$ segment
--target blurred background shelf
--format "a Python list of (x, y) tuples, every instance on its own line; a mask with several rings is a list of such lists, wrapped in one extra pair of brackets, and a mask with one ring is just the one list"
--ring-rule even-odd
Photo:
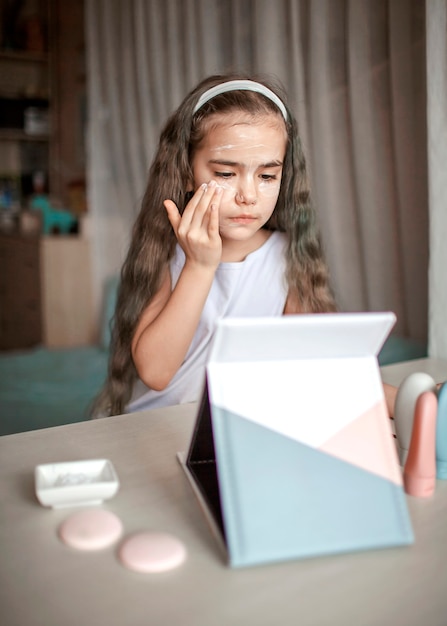
[(6, 129), (0, 128), (0, 141), (19, 142), (48, 142), (50, 138), (50, 134), (37, 134), (35, 135), (27, 133), (25, 131), (17, 129)]

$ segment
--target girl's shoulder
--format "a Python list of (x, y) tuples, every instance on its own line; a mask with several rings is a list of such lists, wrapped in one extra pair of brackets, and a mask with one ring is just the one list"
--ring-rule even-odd
[(274, 230), (271, 235), (267, 241), (272, 241), (274, 246), (283, 246), (287, 244), (288, 240), (288, 235), (284, 232), (278, 230)]

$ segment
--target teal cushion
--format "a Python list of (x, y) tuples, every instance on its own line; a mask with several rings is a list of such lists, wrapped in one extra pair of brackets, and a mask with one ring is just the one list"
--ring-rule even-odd
[(424, 342), (409, 338), (396, 335), (390, 335), (383, 346), (378, 356), (379, 365), (382, 366), (404, 361), (427, 357), (427, 346)]
[(89, 419), (91, 404), (103, 385), (107, 374), (107, 353), (95, 346), (60, 349), (48, 349), (41, 347), (30, 350), (0, 353), (0, 435), (4, 435), (77, 422)]

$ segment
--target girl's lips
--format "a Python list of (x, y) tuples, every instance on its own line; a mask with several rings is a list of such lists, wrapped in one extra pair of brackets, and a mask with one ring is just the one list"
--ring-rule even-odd
[(249, 215), (240, 215), (231, 218), (231, 221), (236, 223), (245, 224), (251, 223), (257, 219), (253, 216)]

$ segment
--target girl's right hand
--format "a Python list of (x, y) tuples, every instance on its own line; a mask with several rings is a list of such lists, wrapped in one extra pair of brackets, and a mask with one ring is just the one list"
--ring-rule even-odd
[(181, 215), (175, 203), (171, 200), (165, 200), (164, 204), (168, 217), (179, 243), (185, 254), (187, 262), (208, 267), (216, 267), (220, 263), (222, 252), (222, 242), (219, 232), (219, 211), (222, 195), (222, 188), (218, 186), (214, 180), (207, 184), (201, 185), (189, 202)]

